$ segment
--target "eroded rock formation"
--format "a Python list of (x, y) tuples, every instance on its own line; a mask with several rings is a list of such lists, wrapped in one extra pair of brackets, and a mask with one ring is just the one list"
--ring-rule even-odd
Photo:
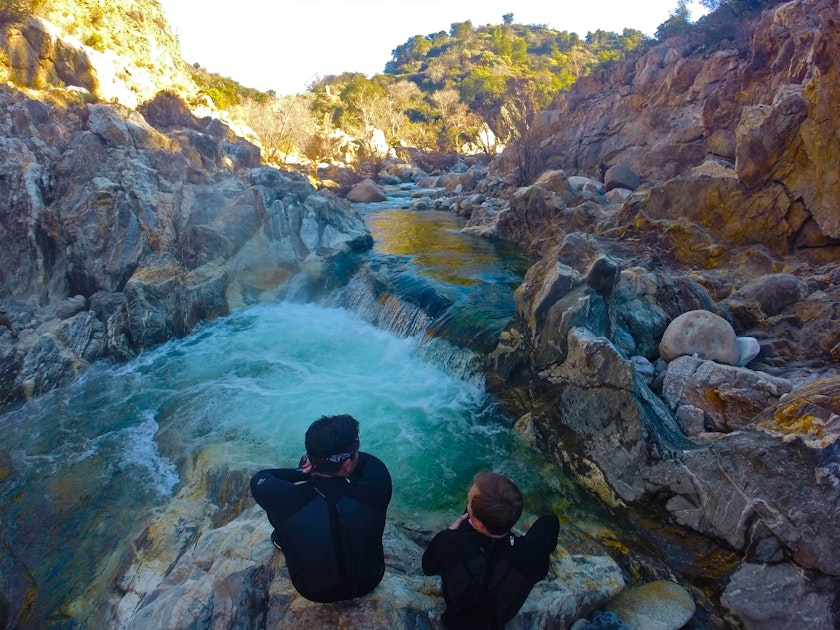
[[(755, 600), (762, 562), (775, 567), (765, 575), (795, 584), (804, 599), (786, 596), (777, 620), (818, 618), (817, 625), (836, 625), (836, 601), (825, 593), (840, 584), (833, 545), (840, 538), (839, 407), (834, 385), (840, 370), (840, 251), (837, 228), (840, 185), (837, 175), (840, 87), (834, 67), (840, 40), (835, 2), (788, 2), (764, 14), (751, 25), (751, 43), (743, 49), (694, 54), (680, 41), (667, 41), (634, 60), (579, 81), (544, 118), (528, 142), (537, 143), (554, 174), (512, 191), (505, 189), (517, 150), (497, 161), (477, 191), (489, 196), (494, 189), (507, 201), (470, 205), (453, 200), (472, 233), (516, 241), (542, 257), (516, 292), (517, 312), (492, 356), (490, 383), (509, 404), (524, 433), (575, 471), (587, 485), (609, 502), (659, 511), (667, 522), (697, 531), (742, 554), (745, 561), (722, 600), (737, 623), (759, 628)], [(760, 353), (743, 369), (678, 355), (686, 348), (662, 357), (658, 345), (670, 321), (694, 309), (710, 312), (729, 323), (736, 335), (755, 339)], [(640, 175), (640, 185), (622, 197), (585, 196), (564, 182), (567, 172), (592, 176), (608, 165), (628, 167)], [(729, 340), (707, 340), (731, 356), (714, 359), (734, 364), (739, 351)]]
[(119, 105), (69, 103), (65, 108), (49, 105), (4, 87), (0, 91), (0, 196), (10, 202), (2, 206), (3, 241), (0, 283), (3, 348), (2, 391), (4, 403), (41, 393), (68, 379), (98, 357), (128, 358), (139, 350), (189, 332), (199, 322), (219, 316), (244, 303), (275, 295), (292, 275), (299, 274), (314, 286), (325, 283), (331, 266), (339, 257), (369, 248), (373, 242), (362, 220), (344, 200), (316, 192), (304, 177), (261, 167), (258, 148), (239, 138), (216, 118), (197, 119), (174, 95), (162, 94), (139, 112)]

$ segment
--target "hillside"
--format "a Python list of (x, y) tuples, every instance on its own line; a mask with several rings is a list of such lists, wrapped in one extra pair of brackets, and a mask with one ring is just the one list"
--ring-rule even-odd
[[(172, 90), (187, 99), (195, 95), (197, 88), (188, 65), (182, 59), (177, 41), (156, 0), (124, 0), (114, 3), (103, 3), (96, 0), (31, 0), (20, 4), (31, 7), (33, 12), (20, 12), (21, 20), (0, 20), (4, 35), (2, 45), (5, 54), (0, 65), (0, 72), (16, 85), (38, 89), (82, 88), (101, 101), (115, 101), (133, 108), (151, 98), (162, 89)], [(27, 17), (32, 13), (38, 18)]]

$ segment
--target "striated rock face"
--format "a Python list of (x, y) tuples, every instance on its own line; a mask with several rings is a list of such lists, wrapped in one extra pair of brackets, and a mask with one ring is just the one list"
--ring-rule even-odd
[(3, 340), (1, 388), (4, 403), (43, 392), (71, 377), (91, 361), (108, 355), (124, 359), (142, 348), (188, 333), (197, 323), (227, 313), (236, 306), (276, 294), (291, 277), (300, 272), (311, 287), (323, 285), (333, 261), (373, 244), (364, 223), (346, 201), (318, 194), (304, 177), (260, 167), (259, 151), (215, 119), (196, 119), (175, 96), (164, 94), (147, 106), (150, 121), (137, 111), (118, 105), (74, 105), (62, 110), (3, 87), (0, 91), (0, 196), (10, 202), (0, 207), (3, 228), (0, 234), (0, 318)]

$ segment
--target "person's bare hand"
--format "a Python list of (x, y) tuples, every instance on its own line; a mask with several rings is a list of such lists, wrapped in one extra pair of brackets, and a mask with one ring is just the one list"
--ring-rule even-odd
[(312, 469), (312, 465), (307, 454), (304, 454), (301, 458), (297, 470), (305, 474), (311, 473)]
[(451, 524), (448, 529), (454, 530), (458, 529), (463, 522), (469, 518), (469, 514), (465, 512), (465, 513), (461, 515), (458, 519)]

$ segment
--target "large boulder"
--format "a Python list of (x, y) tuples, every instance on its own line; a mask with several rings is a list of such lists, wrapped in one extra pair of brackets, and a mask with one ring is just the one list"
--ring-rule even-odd
[(607, 192), (616, 188), (621, 188), (633, 191), (640, 186), (640, 180), (637, 174), (631, 169), (624, 165), (613, 165), (607, 169), (604, 175), (604, 186)]
[(348, 193), (346, 197), (349, 201), (359, 203), (369, 203), (380, 202), (386, 200), (387, 196), (382, 188), (371, 179), (367, 178), (354, 185)]
[(696, 355), (703, 359), (730, 365), (739, 365), (740, 353), (735, 332), (730, 323), (720, 316), (705, 310), (697, 310), (684, 313), (673, 320), (666, 329), (659, 344), (660, 356), (667, 361), (686, 355), (691, 356)]
[(689, 356), (682, 356), (669, 363), (663, 381), (662, 396), (679, 419), (681, 408), (689, 407), (700, 414), (701, 431), (716, 432), (728, 432), (739, 429), (751, 422), (753, 418), (791, 391), (793, 386), (788, 380), (740, 367), (724, 365), (711, 361), (705, 361)]
[(820, 576), (807, 574), (791, 563), (771, 564), (744, 563), (732, 576), (721, 598), (721, 603), (746, 630), (776, 630), (780, 628), (836, 628), (840, 619), (837, 613), (837, 583)]
[[(254, 505), (226, 525), (202, 530), (189, 545), (184, 545), (174, 561), (166, 559), (173, 551), (172, 543), (159, 544), (179, 528), (165, 525), (178, 522), (179, 514), (162, 514), (144, 533), (131, 566), (119, 579), (122, 593), (104, 617), (106, 623), (130, 629), (156, 627), (176, 629), (267, 625), (278, 629), (293, 628), (360, 627), (378, 629), (413, 627), (442, 628), (439, 618), (444, 606), (438, 577), (425, 577), (420, 570), (423, 547), (417, 540), (417, 525), (409, 529), (390, 520), (386, 525), (384, 540), (386, 567), (384, 579), (371, 594), (355, 600), (330, 604), (308, 602), (296, 592), (289, 579), (283, 556), (270, 542), (271, 527), (262, 509)], [(553, 558), (549, 577), (536, 585), (518, 615), (506, 627), (519, 630), (564, 627), (587, 610), (602, 605), (625, 587), (620, 569), (609, 556), (571, 554), (563, 548)], [(421, 541), (428, 541), (432, 532), (423, 532)]]

